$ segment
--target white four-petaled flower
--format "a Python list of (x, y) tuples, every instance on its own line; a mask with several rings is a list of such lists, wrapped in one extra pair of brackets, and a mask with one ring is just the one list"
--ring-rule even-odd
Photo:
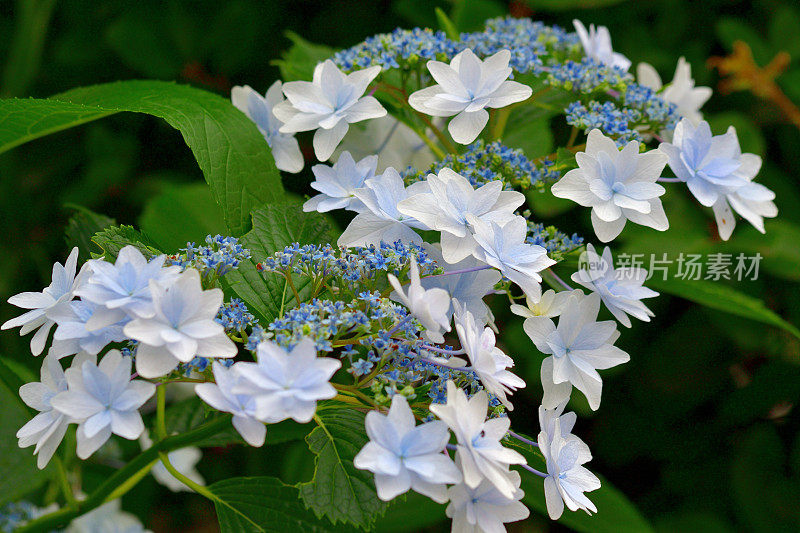
[(589, 290), (598, 294), (606, 307), (620, 323), (627, 327), (631, 327), (630, 315), (642, 321), (649, 322), (654, 313), (640, 300), (657, 296), (657, 292), (643, 286), (647, 278), (647, 270), (633, 266), (614, 268), (610, 247), (606, 247), (601, 256), (597, 254), (593, 245), (588, 243), (585, 255), (581, 258), (587, 267), (579, 270), (572, 275), (572, 280)]
[(665, 193), (665, 188), (656, 183), (667, 162), (667, 156), (659, 150), (652, 150), (639, 154), (639, 141), (631, 141), (620, 151), (613, 140), (596, 128), (589, 132), (585, 152), (576, 153), (577, 168), (566, 173), (551, 189), (554, 196), (569, 199), (585, 207), (591, 207), (591, 221), (596, 234), (602, 242), (609, 242), (620, 234), (627, 220), (662, 231), (668, 230), (669, 224), (659, 197)]
[(50, 331), (55, 323), (46, 316), (46, 312), (60, 303), (71, 300), (75, 289), (81, 282), (81, 274), (76, 279), (76, 273), (78, 254), (78, 248), (74, 247), (63, 266), (57, 262), (53, 265), (51, 284), (40, 292), (24, 292), (13, 296), (8, 299), (10, 304), (29, 310), (23, 314), (7, 321), (0, 328), (3, 330), (15, 327), (21, 326), (20, 335), (25, 335), (34, 330), (38, 330), (31, 339), (30, 345), (32, 353), (35, 357), (42, 353)]
[[(44, 358), (40, 373), (41, 382), (32, 382), (24, 384), (19, 391), (21, 399), (29, 406), (39, 412), (36, 416), (23, 426), (16, 435), (19, 440), (19, 447), (24, 448), (35, 444), (34, 455), (37, 455), (37, 465), (41, 470), (47, 465), (61, 442), (72, 419), (52, 406), (51, 399), (59, 393), (66, 391), (68, 387), (65, 373), (57, 357), (49, 354)], [(91, 357), (86, 354), (79, 354), (73, 360), (72, 365), (75, 369)]]
[(273, 113), (273, 108), (284, 100), (281, 81), (277, 80), (269, 88), (263, 97), (249, 86), (236, 86), (232, 88), (231, 95), (232, 104), (236, 107), (255, 123), (270, 147), (278, 169), (292, 173), (300, 172), (304, 165), (304, 160), (297, 141), (293, 134), (282, 133), (278, 130), (284, 125)]
[(538, 438), (539, 447), (545, 458), (548, 476), (544, 480), (545, 499), (549, 516), (554, 520), (560, 519), (565, 504), (572, 512), (581, 509), (590, 514), (597, 511), (596, 507), (583, 493), (598, 489), (601, 485), (600, 480), (582, 465), (591, 460), (592, 457), (588, 447), (582, 440), (571, 434), (566, 435), (561, 427), (562, 419), (557, 417), (553, 421), (551, 431), (540, 431)]
[(541, 246), (526, 242), (528, 228), (526, 218), (518, 216), (501, 226), (493, 221), (487, 223), (471, 215), (467, 216), (474, 230), (474, 238), (478, 245), (473, 253), (476, 258), (499, 270), (507, 278), (518, 285), (531, 299), (538, 300), (541, 296), (541, 277), (539, 272), (556, 263), (547, 254), (547, 250)]
[(140, 341), (136, 353), (136, 369), (141, 376), (147, 378), (160, 377), (174, 370), (180, 362), (190, 362), (195, 356), (228, 358), (236, 356), (237, 347), (225, 334), (223, 326), (213, 320), (222, 304), (223, 294), (220, 289), (202, 290), (198, 270), (187, 269), (166, 289), (154, 280), (149, 281), (152, 298), (153, 315), (149, 318), (137, 318), (126, 325), (123, 330), (128, 337)]
[(72, 367), (65, 372), (68, 388), (52, 398), (51, 403), (56, 410), (70, 417), (79, 423), (77, 431), (77, 454), (82, 459), (89, 457), (106, 442), (112, 433), (130, 440), (137, 439), (145, 429), (141, 415), (138, 410), (155, 392), (156, 388), (154, 384), (141, 380), (131, 380), (131, 358), (123, 357), (118, 350), (110, 350), (97, 365), (92, 359), (84, 360), (79, 367)]
[(429, 229), (441, 232), (441, 243), (443, 259), (449, 263), (459, 262), (474, 252), (476, 245), (469, 217), (474, 217), (484, 222), (495, 222), (501, 225), (515, 218), (514, 212), (525, 200), (524, 195), (516, 191), (504, 191), (502, 181), (492, 181), (475, 190), (466, 178), (448, 168), (442, 168), (438, 174), (429, 174), (426, 181), (430, 190), (409, 197), (398, 203), (397, 208), (400, 212), (421, 222)]
[(578, 35), (586, 56), (610, 67), (616, 67), (624, 71), (628, 70), (632, 62), (623, 55), (613, 51), (612, 43), (610, 33), (607, 27), (603, 26), (599, 26), (595, 28), (594, 24), (590, 24), (588, 31), (581, 21), (574, 19), (573, 23)]
[(521, 83), (507, 80), (513, 71), (508, 65), (512, 53), (508, 50), (502, 50), (482, 61), (469, 49), (465, 49), (454, 57), (449, 64), (437, 61), (429, 61), (426, 65), (431, 75), (437, 84), (410, 94), (409, 105), (418, 111), (433, 116), (448, 117), (456, 115), (449, 123), (448, 130), (455, 141), (462, 144), (468, 144), (474, 141), (489, 121), (489, 114), (485, 108), (500, 108), (525, 100), (531, 96), (532, 91), (530, 87)]
[(398, 209), (398, 204), (408, 197), (428, 190), (427, 182), (423, 181), (414, 183), (406, 187), (397, 170), (389, 166), (381, 175), (366, 180), (364, 187), (355, 190), (355, 196), (366, 207), (350, 223), (337, 241), (338, 245), (343, 247), (366, 246), (380, 246), (381, 242), (391, 243), (400, 240), (404, 242), (422, 243), (422, 239), (412, 228), (424, 229), (424, 225), (412, 217), (403, 215)]
[(212, 365), (215, 383), (202, 383), (195, 386), (195, 392), (202, 400), (215, 409), (233, 414), (232, 425), (249, 445), (259, 447), (264, 444), (266, 435), (266, 428), (263, 422), (256, 418), (256, 407), (255, 396), (248, 394), (238, 394), (233, 391), (234, 387), (242, 380), (238, 363), (229, 368), (215, 361)]
[(439, 503), (447, 502), (447, 484), (458, 483), (462, 478), (461, 473), (452, 460), (444, 451), (450, 435), (446, 423), (434, 420), (415, 427), (415, 419), (406, 399), (401, 394), (395, 394), (387, 416), (373, 410), (367, 414), (365, 424), (367, 434), (370, 440), (359, 452), (354, 459), (354, 467), (375, 473), (375, 481), (378, 497), (387, 502), (410, 489), (427, 496)]
[(255, 400), (255, 417), (266, 423), (275, 423), (290, 418), (301, 423), (309, 422), (316, 411), (317, 400), (331, 399), (337, 394), (336, 390), (330, 383), (331, 376), (341, 367), (341, 361), (327, 357), (318, 357), (315, 342), (309, 337), (305, 337), (288, 351), (270, 340), (262, 341), (257, 347), (257, 363), (244, 362), (236, 363), (241, 378), (232, 388), (233, 393), (252, 396)]
[(388, 113), (373, 96), (363, 96), (369, 84), (381, 71), (381, 66), (374, 66), (347, 74), (342, 73), (332, 60), (328, 59), (315, 67), (312, 81), (295, 81), (284, 83), (282, 89), (288, 100), (278, 103), (273, 109), (274, 115), (285, 124), (279, 128), (279, 132), (289, 134), (303, 131), (316, 130), (313, 140), (315, 154), (320, 161), (328, 160), (348, 130), (351, 123), (384, 116)]
[(433, 342), (440, 343), (444, 341), (442, 331), (451, 331), (448, 312), (450, 305), (450, 296), (444, 289), (438, 288), (425, 289), (420, 282), (419, 268), (415, 256), (410, 256), (409, 275), (410, 280), (407, 290), (404, 290), (397, 277), (392, 274), (388, 274), (388, 279), (394, 290), (391, 297), (395, 300), (405, 305), (413, 316), (420, 322), (425, 329), (424, 335)]
[(359, 212), (364, 211), (364, 205), (354, 194), (356, 190), (363, 187), (366, 180), (374, 177), (379, 156), (367, 156), (356, 163), (350, 152), (344, 151), (333, 166), (319, 164), (312, 167), (312, 171), (316, 179), (310, 186), (321, 193), (306, 201), (302, 209), (307, 212), (312, 211), (325, 212), (337, 209), (346, 209)]
[(462, 348), (468, 356), (472, 368), (487, 391), (495, 395), (509, 410), (513, 410), (513, 406), (506, 396), (519, 388), (525, 387), (525, 382), (507, 369), (514, 367), (514, 360), (496, 346), (495, 334), (492, 329), (476, 322), (475, 317), (468, 311), (462, 311), (455, 314), (455, 326)]
[(502, 446), (500, 440), (507, 434), (511, 422), (507, 417), (487, 419), (488, 395), (484, 389), (468, 399), (464, 391), (456, 386), (452, 381), (447, 381), (447, 404), (430, 404), (431, 412), (446, 423), (454, 433), (458, 441), (456, 455), (460, 463), (465, 484), (471, 488), (477, 488), (485, 478), (505, 497), (509, 499), (514, 498), (518, 488), (509, 466), (513, 464), (526, 464), (525, 458), (516, 451)]
[(553, 408), (571, 395), (572, 385), (584, 393), (591, 408), (595, 410), (599, 407), (602, 388), (602, 380), (596, 369), (607, 369), (628, 361), (630, 355), (613, 345), (619, 334), (614, 321), (596, 321), (600, 306), (600, 297), (595, 293), (578, 298), (571, 298), (561, 315), (557, 326), (550, 320), (525, 321), (524, 329), (539, 351), (550, 356), (542, 360), (541, 373), (544, 396), (542, 403), (546, 408)]
[(512, 496), (508, 497), (503, 494), (491, 483), (487, 480), (483, 480), (477, 487), (471, 488), (465, 483), (461, 483), (452, 487), (448, 490), (449, 503), (446, 509), (446, 515), (452, 519), (452, 533), (500, 533), (505, 531), (504, 523), (517, 521), (526, 519), (531, 513), (521, 501), (525, 493), (520, 489), (521, 479), (519, 472), (510, 471), (509, 478), (515, 490)]
[(151, 281), (163, 285), (170, 285), (177, 277), (181, 269), (176, 266), (164, 266), (166, 255), (160, 255), (148, 261), (137, 247), (129, 245), (121, 249), (113, 264), (101, 259), (89, 260), (86, 265), (92, 270), (86, 282), (75, 290), (75, 295), (86, 301), (97, 304), (85, 326), (87, 331), (94, 331), (120, 322), (129, 317), (150, 318), (154, 313), (150, 284)]
[(658, 72), (650, 65), (646, 63), (638, 63), (637, 68), (637, 82), (656, 91), (664, 89), (660, 94), (667, 102), (675, 104), (678, 115), (688, 119), (696, 126), (702, 119), (702, 114), (699, 110), (712, 95), (712, 88), (703, 86), (695, 87), (695, 82), (691, 74), (691, 64), (686, 61), (684, 57), (680, 57), (672, 81), (664, 87)]

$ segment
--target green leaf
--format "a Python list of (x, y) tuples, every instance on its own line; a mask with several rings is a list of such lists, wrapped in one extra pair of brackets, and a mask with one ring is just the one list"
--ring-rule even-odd
[(84, 262), (92, 257), (92, 254), (98, 254), (102, 251), (92, 242), (92, 238), (96, 233), (100, 232), (110, 226), (115, 225), (115, 220), (104, 215), (96, 213), (84, 207), (73, 204), (67, 204), (66, 207), (75, 211), (73, 215), (69, 219), (65, 233), (66, 240), (69, 247), (78, 246), (79, 250), (79, 258), (80, 262)]
[(463, 32), (480, 31), (484, 29), (486, 20), (506, 15), (507, 8), (497, 1), (493, 0), (458, 0), (450, 16), (459, 32)]
[(384, 516), (378, 519), (375, 525), (375, 530), (381, 533), (405, 533), (409, 531), (426, 531), (436, 525), (448, 521), (445, 512), (446, 504), (439, 504), (427, 497), (413, 491), (409, 492), (392, 500)]
[(32, 447), (22, 449), (18, 447), (16, 432), (36, 414), (22, 402), (17, 392), (23, 381), (15, 372), (0, 360), (0, 411), (0, 470), (3, 474), (0, 480), (0, 505), (17, 500), (23, 496), (35, 490), (48, 480), (51, 475), (51, 469), (39, 470), (37, 466)]
[(317, 64), (332, 57), (334, 49), (330, 47), (313, 43), (304, 39), (297, 34), (291, 31), (286, 31), (285, 36), (292, 42), (292, 46), (282, 54), (282, 59), (271, 62), (278, 67), (283, 81), (304, 80), (311, 81), (313, 72)]
[(192, 151), (211, 189), (215, 200), (222, 209), (229, 231), (234, 235), (240, 235), (249, 229), (249, 213), (259, 205), (282, 198), (283, 191), (279, 175), (265, 140), (254, 123), (222, 97), (193, 87), (158, 81), (126, 81), (80, 88), (45, 99), (10, 99), (0, 101), (0, 153), (31, 140), (113, 114), (125, 111), (145, 113), (162, 118), (179, 131)]
[[(602, 484), (601, 488), (586, 494), (597, 508), (597, 513), (591, 516), (581, 511), (571, 512), (566, 508), (558, 522), (576, 531), (587, 533), (653, 533), (653, 528), (624, 494), (614, 487), (606, 480), (599, 476)], [(544, 516), (548, 516), (542, 479), (521, 469), (522, 488), (525, 492), (523, 502)], [(515, 449), (525, 456), (529, 465), (541, 471), (546, 471), (546, 465), (538, 449), (509, 438), (505, 445)]]
[(285, 484), (278, 479), (269, 477), (243, 477), (224, 480), (207, 487), (222, 501), (215, 501), (221, 533), (273, 532), (282, 533), (289, 531), (297, 533), (320, 533), (346, 530), (340, 527), (335, 527), (328, 522), (319, 520), (314, 514), (304, 507), (299, 499), (297, 488)]
[(721, 283), (702, 280), (685, 280), (671, 276), (665, 280), (654, 277), (647, 282), (650, 288), (686, 299), (713, 309), (722, 311), (781, 328), (800, 339), (800, 330), (796, 327), (783, 319), (765, 305), (763, 301), (735, 290), (728, 286)]
[(203, 242), (207, 235), (225, 234), (226, 228), (224, 218), (208, 187), (201, 183), (181, 185), (169, 185), (157, 196), (147, 203), (139, 220), (139, 224), (142, 230), (165, 251), (173, 252), (186, 247), (187, 242)]
[(439, 27), (443, 31), (444, 31), (448, 38), (455, 40), (459, 40), (459, 33), (454, 23), (440, 7), (435, 7), (435, 13)]
[(111, 261), (115, 260), (120, 250), (125, 246), (132, 245), (139, 249), (146, 256), (156, 256), (162, 253), (148, 237), (131, 226), (122, 225), (120, 226), (113, 226), (106, 229), (95, 234), (91, 241), (101, 248), (102, 253), (97, 255), (103, 255), (107, 260)]
[(364, 426), (365, 414), (354, 410), (330, 408), (332, 409), (318, 409), (316, 419), (318, 425), (306, 438), (310, 450), (317, 456), (314, 477), (309, 481), (298, 485), (301, 496), (307, 505), (320, 517), (324, 515), (331, 519), (334, 523), (345, 522), (368, 529), (378, 516), (384, 513), (388, 505), (377, 497), (372, 473), (356, 469), (353, 463), (354, 457), (368, 441)]
[[(295, 242), (303, 244), (324, 244), (331, 240), (331, 227), (324, 215), (317, 213), (304, 213), (299, 203), (291, 203), (278, 205), (267, 204), (253, 212), (253, 229), (241, 237), (240, 243), (251, 251), (252, 256), (250, 260), (242, 262), (238, 269), (227, 274), (223, 279), (223, 283), (248, 305), (249, 310), (257, 314), (264, 325), (279, 316), (281, 308), (297, 305), (293, 295), (284, 278), (277, 273), (259, 272), (256, 268), (256, 264), (264, 261), (276, 252)], [(308, 279), (294, 276), (295, 287), (301, 295), (301, 301), (308, 287)]]

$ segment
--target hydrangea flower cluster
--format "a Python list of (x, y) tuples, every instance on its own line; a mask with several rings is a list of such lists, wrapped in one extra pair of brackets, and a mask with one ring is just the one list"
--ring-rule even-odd
[[(630, 356), (615, 345), (622, 326), (653, 316), (642, 300), (658, 295), (643, 285), (648, 273), (642, 268), (614, 268), (611, 248), (599, 255), (590, 243), (569, 285), (552, 268), (585, 242), (536, 221), (524, 195), (551, 193), (591, 209), (592, 226), (600, 242), (613, 241), (629, 222), (664, 232), (670, 225), (661, 201), (665, 183), (684, 182), (701, 203), (713, 209), (725, 239), (733, 228), (732, 208), (763, 232), (763, 218), (777, 215), (772, 191), (753, 182), (762, 160), (741, 151), (734, 129), (715, 137), (705, 122), (692, 123), (704, 98), (682, 66), (668, 87), (633, 83), (629, 60), (614, 51), (607, 28), (574, 22), (576, 34), (528, 20), (495, 19), (483, 30), (451, 40), (444, 33), (418, 29), (375, 36), (316, 65), (311, 81), (277, 82), (263, 99), (251, 89), (235, 88), (231, 98), (259, 127), (283, 169), (299, 172), (294, 133), (313, 130), (314, 155), (323, 163), (338, 153), (336, 162), (313, 166), (315, 196), (303, 205), (304, 212), (342, 209), (355, 213), (335, 246), (294, 242), (258, 262), (242, 292), (219, 280), (232, 270), (250, 265), (251, 254), (234, 237), (209, 236), (201, 247), (191, 243), (178, 255), (147, 258), (133, 245), (123, 248), (113, 263), (99, 257), (77, 269), (77, 250), (53, 269), (53, 282), (40, 293), (22, 293), (9, 301), (29, 311), (3, 325), (36, 333), (31, 345), (34, 356), (43, 351), (53, 326), (57, 326), (38, 381), (20, 389), (21, 398), (39, 413), (18, 432), (21, 447), (34, 446), (41, 468), (49, 462), (70, 425), (77, 425), (77, 456), (88, 459), (113, 435), (148, 443), (140, 407), (156, 395), (155, 438), (165, 447), (165, 387), (172, 382), (193, 382), (195, 394), (217, 414), (208, 425), (234, 428), (249, 446), (263, 446), (270, 425), (286, 420), (316, 424), (333, 440), (321, 417), (331, 408), (366, 412), (363, 431), (368, 440), (351, 459), (362, 475), (363, 497), (387, 501), (412, 490), (445, 505), (455, 531), (503, 531), (506, 523), (528, 517), (522, 486), (532, 476), (542, 478), (548, 516), (557, 520), (565, 510), (598, 511), (586, 493), (601, 488), (600, 480), (583, 466), (592, 458), (588, 446), (573, 433), (576, 415), (564, 409), (577, 389), (594, 411), (601, 406), (603, 380), (600, 372), (628, 361)], [(439, 160), (424, 172), (381, 165), (379, 153), (358, 160), (339, 146), (353, 124), (385, 117), (390, 110)], [(505, 301), (524, 319), (523, 328), (540, 355), (539, 377), (544, 393), (539, 410), (540, 431), (536, 439), (513, 432), (515, 392), (527, 385), (514, 369), (522, 354), (505, 353), (491, 306)], [(499, 140), (518, 106), (534, 105), (548, 91), (567, 100), (566, 123), (574, 127), (559, 151), (534, 161)], [(200, 481), (178, 471), (167, 454), (159, 453), (162, 466), (185, 486), (206, 494)], [(277, 283), (249, 284), (260, 275)], [(284, 293), (251, 294), (281, 286)], [(668, 164), (677, 178), (661, 177)], [(599, 317), (603, 306), (615, 320)], [(73, 357), (66, 370), (60, 359)]]

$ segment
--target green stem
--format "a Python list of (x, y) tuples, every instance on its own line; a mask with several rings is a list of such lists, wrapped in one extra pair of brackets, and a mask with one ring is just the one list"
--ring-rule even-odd
[(256, 531), (264, 531), (258, 524), (254, 522), (246, 515), (219, 497), (206, 487), (192, 480), (177, 470), (169, 461), (167, 453), (160, 451), (159, 457), (162, 463), (170, 474), (195, 492), (205, 497), (218, 505), (225, 506), (248, 522), (254, 526)]
[(151, 447), (141, 453), (112, 475), (84, 500), (79, 502), (73, 507), (66, 507), (30, 522), (16, 531), (20, 533), (48, 532), (65, 526), (77, 517), (94, 509), (111, 499), (121, 496), (135, 484), (128, 481), (134, 478), (140, 479), (158, 459), (161, 452), (167, 452), (189, 446), (216, 434), (227, 428), (230, 423), (230, 415), (224, 415), (193, 430), (183, 434), (173, 436), (157, 442)]
[(161, 384), (157, 389), (156, 393), (157, 399), (156, 426), (157, 439), (162, 440), (167, 437), (165, 418), (166, 388), (165, 384)]
[(500, 138), (503, 134), (510, 116), (512, 108), (510, 106), (496, 110), (494, 127), (491, 132), (491, 139), (496, 140)]
[(63, 461), (55, 455), (52, 460), (56, 467), (57, 477), (67, 505), (71, 507), (77, 504), (77, 503), (68, 480), (67, 473)]

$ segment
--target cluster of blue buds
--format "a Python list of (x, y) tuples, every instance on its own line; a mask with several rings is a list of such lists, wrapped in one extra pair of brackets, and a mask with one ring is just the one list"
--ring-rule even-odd
[(666, 129), (670, 130), (674, 129), (677, 123), (681, 118), (677, 112), (677, 108), (675, 104), (667, 102), (657, 93), (652, 89), (648, 87), (633, 83), (626, 88), (622, 98), (625, 105), (641, 111), (643, 115), (642, 120), (652, 126), (654, 130)]
[(595, 128), (600, 129), (603, 133), (612, 137), (617, 141), (618, 145), (623, 145), (632, 140), (640, 140), (639, 132), (635, 129), (635, 125), (642, 117), (641, 112), (635, 109), (621, 108), (609, 101), (602, 103), (595, 101), (590, 101), (588, 106), (576, 100), (566, 108), (566, 123), (587, 132)]
[[(568, 235), (560, 231), (555, 227), (533, 222), (528, 219), (528, 235), (526, 239), (527, 243), (544, 247), (547, 251), (549, 256), (556, 261), (560, 261), (564, 255), (580, 247), (584, 244), (584, 239), (577, 234)], [(531, 216), (527, 213), (526, 218)]]
[(400, 278), (408, 269), (411, 257), (415, 258), (422, 275), (439, 273), (439, 268), (422, 247), (414, 243), (404, 243), (399, 240), (393, 243), (382, 242), (380, 246), (345, 248), (334, 247), (330, 244), (320, 245), (300, 245), (295, 243), (257, 265), (257, 269), (264, 272), (276, 272), (286, 275), (292, 273), (307, 276), (319, 283), (320, 278), (326, 280), (327, 286), (348, 289), (353, 297), (357, 296), (359, 286), (374, 289), (379, 273), (391, 273)]
[(167, 263), (180, 266), (183, 268), (192, 267), (198, 270), (205, 279), (212, 277), (221, 277), (233, 270), (238, 268), (241, 262), (251, 257), (250, 251), (239, 244), (237, 238), (218, 235), (214, 236), (208, 235), (205, 240), (205, 245), (197, 245), (191, 242), (187, 243), (187, 247), (177, 254), (167, 258)]
[(429, 60), (448, 61), (465, 49), (470, 48), (480, 57), (487, 57), (503, 49), (513, 50), (509, 66), (516, 72), (540, 74), (548, 55), (565, 56), (576, 55), (581, 48), (576, 36), (556, 26), (546, 26), (541, 22), (507, 17), (488, 20), (483, 31), (461, 34), (458, 41), (448, 38), (444, 32), (417, 28), (407, 30), (399, 28), (390, 33), (375, 35), (353, 47), (337, 52), (332, 59), (342, 70), (351, 71), (378, 65), (384, 70), (395, 68), (412, 68)]
[(547, 74), (547, 83), (551, 86), (587, 95), (614, 90), (622, 90), (632, 82), (632, 76), (618, 68), (605, 65), (591, 58), (585, 57), (578, 61), (568, 60), (562, 63), (555, 63), (548, 65), (543, 69)]
[(413, 67), (421, 61), (434, 60), (448, 60), (461, 50), (455, 42), (447, 38), (444, 32), (417, 28), (406, 30), (399, 28), (390, 33), (376, 35), (368, 38), (363, 42), (353, 47), (337, 52), (332, 59), (342, 70), (349, 71), (379, 65), (385, 70), (392, 68)]
[[(349, 302), (316, 299), (300, 304), (269, 324), (266, 329), (272, 334), (274, 342), (288, 349), (305, 337), (313, 338), (319, 351), (331, 352), (337, 347), (349, 345), (358, 345), (362, 340), (369, 343), (374, 331), (389, 330), (403, 321), (408, 312), (404, 308), (375, 293), (371, 293)], [(413, 328), (413, 321), (407, 321), (406, 328)]]
[(456, 155), (450, 154), (426, 170), (417, 170), (412, 167), (407, 168), (401, 175), (407, 184), (426, 179), (428, 174), (437, 173), (444, 168), (449, 168), (468, 179), (475, 188), (498, 179), (504, 183), (506, 189), (527, 189), (534, 186), (537, 190), (544, 190), (545, 184), (555, 182), (561, 176), (554, 168), (554, 161), (547, 159), (535, 162), (527, 158), (522, 150), (509, 147), (497, 141), (487, 144), (482, 140), (478, 140), (467, 147), (466, 152)]
[(233, 298), (228, 302), (224, 303), (218, 312), (215, 321), (222, 325), (228, 332), (241, 333), (247, 328), (254, 326), (258, 322), (240, 299)]

